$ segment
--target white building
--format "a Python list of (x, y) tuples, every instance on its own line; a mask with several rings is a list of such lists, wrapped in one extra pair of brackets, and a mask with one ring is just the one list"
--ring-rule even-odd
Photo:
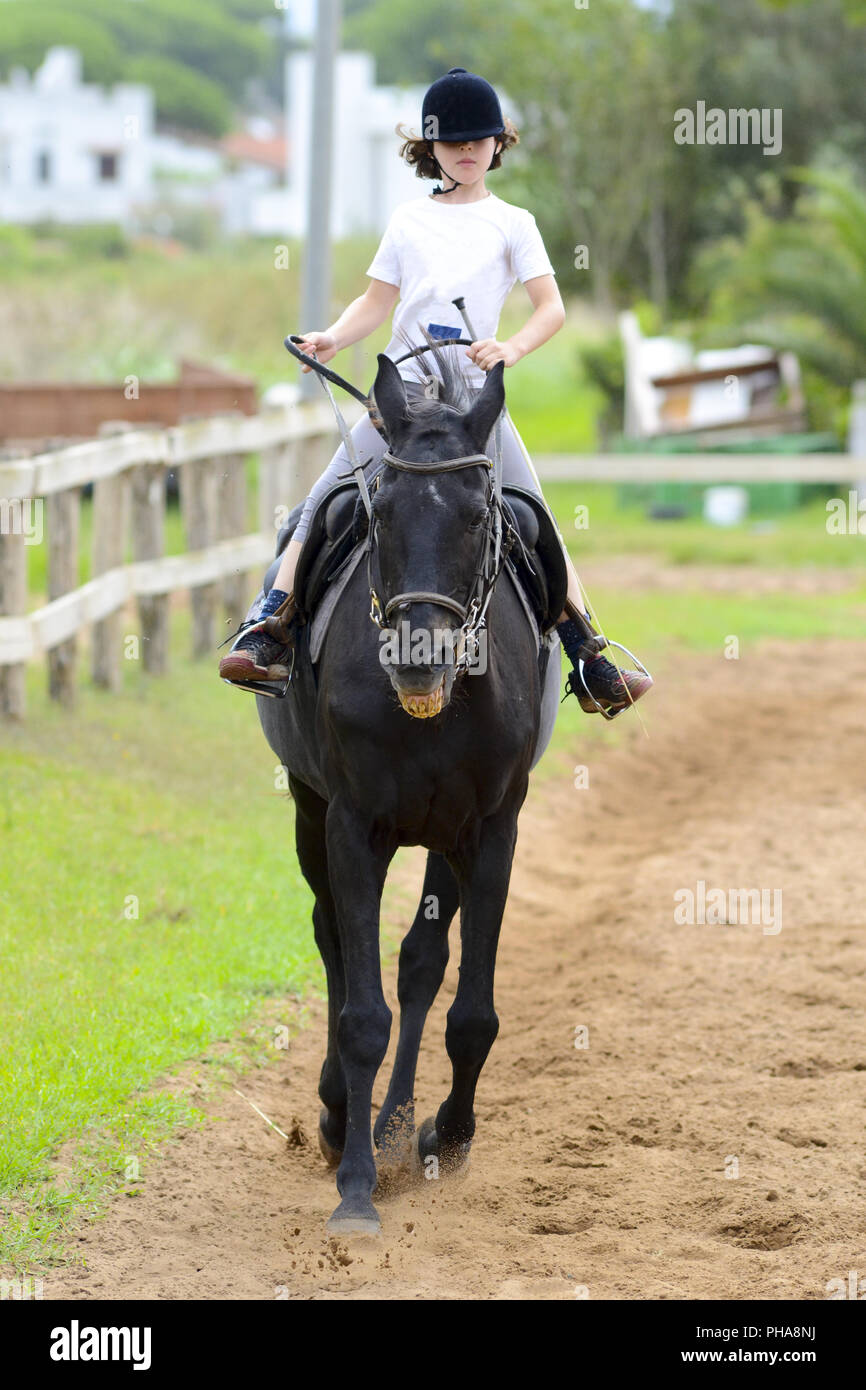
[[(419, 134), (424, 87), (376, 87), (374, 59), (367, 53), (349, 52), (338, 55), (335, 77), (334, 148), (331, 207), (332, 235), (337, 239), (357, 233), (382, 233), (395, 206), (430, 190), (399, 157), (399, 139), (394, 130), (399, 122)], [(312, 125), (312, 54), (306, 52), (289, 55), (286, 74), (288, 162), (286, 228), (291, 235), (302, 236), (305, 228), (313, 132)]]
[[(311, 155), (315, 133), (311, 126), (313, 62), (311, 51), (290, 53), (286, 61), (285, 149), (275, 164), (273, 139), (255, 140), (240, 132), (220, 142), (155, 130), (153, 92), (145, 85), (120, 83), (109, 89), (82, 81), (82, 57), (74, 48), (52, 47), (32, 79), (24, 69), (14, 69), (7, 84), (0, 84), (0, 222), (28, 224), (45, 219), (65, 223), (116, 222), (131, 230), (151, 226), (154, 209), (168, 231), (166, 205), (212, 211), (226, 233), (303, 237), (306, 229)], [(381, 234), (395, 205), (422, 193), (426, 187), (399, 158), (398, 121), (418, 131), (423, 88), (376, 87), (373, 57), (364, 53), (339, 54), (335, 82), (332, 236), (337, 239), (358, 233)]]
[(152, 198), (153, 93), (140, 84), (118, 84), (108, 91), (97, 85), (81, 83), (81, 55), (73, 48), (52, 48), (31, 80), (25, 69), (13, 69), (8, 83), (0, 86), (0, 221), (26, 224), (45, 219), (63, 222), (116, 222), (128, 225), (134, 207)]

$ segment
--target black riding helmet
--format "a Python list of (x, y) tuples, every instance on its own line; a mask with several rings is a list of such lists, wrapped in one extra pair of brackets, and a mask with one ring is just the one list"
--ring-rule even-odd
[(493, 87), (483, 78), (460, 67), (455, 67), (431, 85), (425, 95), (422, 108), (422, 125), (424, 138), (449, 142), (468, 140), (478, 140), (502, 134), (504, 125), (499, 99)]

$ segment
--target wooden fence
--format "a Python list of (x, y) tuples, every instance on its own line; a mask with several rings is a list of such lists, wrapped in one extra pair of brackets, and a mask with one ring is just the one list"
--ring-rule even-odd
[[(168, 670), (169, 595), (181, 589), (191, 593), (193, 655), (215, 658), (220, 612), (235, 626), (244, 618), (252, 587), (273, 555), (278, 511), (302, 499), (333, 453), (337, 437), (329, 404), (294, 405), (249, 417), (215, 417), (159, 431), (129, 431), (44, 454), (0, 463), (0, 717), (21, 718), (25, 711), (26, 663), (46, 655), (50, 697), (69, 705), (75, 697), (79, 633), (92, 626), (90, 657), (93, 682), (111, 691), (120, 688), (125, 641), (124, 610), (129, 600), (137, 599), (140, 654), (144, 670), (157, 675)], [(852, 453), (803, 455), (755, 454), (540, 456), (534, 460), (541, 480), (621, 482), (676, 481), (728, 482), (801, 480), (855, 487), (866, 475), (866, 459)], [(170, 469), (178, 473), (187, 553), (165, 556), (166, 476)], [(28, 613), (27, 546), (43, 540), (47, 548), (48, 602)], [(85, 585), (78, 584), (80, 495), (86, 484), (93, 484), (92, 577)], [(259, 453), (258, 530), (247, 532), (246, 457)], [(351, 423), (361, 408), (345, 408)]]
[[(144, 670), (157, 675), (168, 670), (169, 596), (180, 589), (191, 593), (193, 655), (215, 657), (217, 642), (233, 628), (217, 626), (222, 615), (237, 627), (252, 597), (251, 586), (273, 556), (280, 511), (302, 499), (333, 454), (338, 438), (328, 402), (285, 407), (253, 416), (214, 417), (164, 430), (129, 430), (47, 453), (0, 461), (0, 717), (19, 719), (24, 716), (26, 663), (45, 655), (50, 696), (68, 706), (74, 702), (80, 633), (91, 627), (90, 663), (93, 682), (108, 690), (119, 690), (129, 639), (124, 611), (130, 599), (137, 600), (140, 655)], [(166, 479), (170, 470), (177, 472), (187, 551), (181, 555), (165, 555)], [(47, 548), (47, 603), (28, 612), (27, 546), (44, 543)], [(79, 585), (79, 520), (82, 487), (93, 485), (91, 579)], [(249, 531), (246, 459), (258, 453), (258, 530)]]

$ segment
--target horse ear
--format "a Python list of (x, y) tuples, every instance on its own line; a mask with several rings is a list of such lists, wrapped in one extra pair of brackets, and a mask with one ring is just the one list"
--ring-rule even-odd
[(397, 368), (389, 357), (380, 353), (377, 358), (379, 366), (375, 382), (371, 394), (375, 411), (378, 416), (387, 438), (392, 438), (399, 424), (407, 419), (407, 403), (404, 385)]
[(476, 401), (464, 417), (464, 425), (467, 429), (472, 441), (479, 452), (483, 451), (494, 425), (504, 406), (505, 396), (503, 380), (504, 370), (504, 362), (498, 362), (489, 372), (484, 385)]

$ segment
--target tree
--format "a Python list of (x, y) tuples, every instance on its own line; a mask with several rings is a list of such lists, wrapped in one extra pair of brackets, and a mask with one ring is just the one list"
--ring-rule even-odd
[(802, 200), (793, 219), (777, 221), (771, 198), (749, 208), (747, 234), (742, 241), (730, 237), (705, 252), (696, 271), (704, 285), (715, 284), (708, 303), (711, 323), (728, 326), (734, 334), (796, 351), (803, 360), (834, 385), (847, 388), (866, 372), (866, 192), (844, 172), (798, 170), (796, 177), (812, 191)]
[(138, 58), (127, 65), (124, 76), (126, 80), (150, 86), (155, 91), (157, 120), (161, 123), (217, 137), (223, 135), (232, 125), (232, 105), (220, 86), (196, 71), (160, 56)]

